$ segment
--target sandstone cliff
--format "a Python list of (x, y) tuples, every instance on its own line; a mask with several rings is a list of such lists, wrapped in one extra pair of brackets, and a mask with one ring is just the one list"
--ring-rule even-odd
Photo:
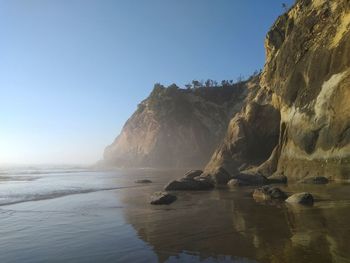
[(181, 89), (174, 85), (167, 87), (157, 84), (148, 98), (139, 104), (138, 108), (124, 126), (121, 133), (111, 145), (106, 148), (104, 156), (105, 164), (122, 167), (200, 167), (206, 164), (224, 135), (231, 117), (240, 110), (249, 90), (256, 89), (260, 77), (253, 77), (250, 81), (222, 86), (203, 87), (192, 89)]
[(206, 169), (206, 173), (210, 173), (219, 167), (223, 167), (232, 174), (248, 169), (245, 173), (259, 173), (267, 176), (284, 174), (289, 179), (300, 179), (305, 177), (321, 175), (335, 179), (350, 178), (350, 0), (299, 0), (290, 10), (278, 18), (267, 35), (265, 44), (267, 57), (260, 83), (261, 88), (258, 92), (249, 94), (246, 104), (242, 109), (231, 121), (224, 141), (214, 154)]

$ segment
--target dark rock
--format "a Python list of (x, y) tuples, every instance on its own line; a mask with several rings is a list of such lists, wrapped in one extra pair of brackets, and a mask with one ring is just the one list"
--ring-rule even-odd
[(231, 187), (242, 186), (251, 186), (262, 185), (266, 183), (267, 183), (267, 181), (266, 177), (259, 174), (241, 173), (240, 173), (236, 175), (226, 184)]
[(315, 176), (317, 177), (312, 177), (306, 178), (301, 181), (301, 183), (310, 184), (326, 184), (330, 181), (325, 177), (321, 176)]
[(167, 191), (176, 191), (180, 190), (184, 191), (193, 190), (208, 190), (213, 189), (214, 185), (210, 179), (211, 178), (201, 177), (196, 177), (192, 179), (188, 178), (184, 178), (172, 181), (166, 185), (164, 189)]
[(222, 167), (219, 167), (219, 168), (215, 170), (208, 175), (213, 181), (216, 185), (226, 185), (231, 178), (232, 180), (232, 176)]
[(286, 184), (288, 180), (286, 176), (284, 175), (278, 174), (280, 175), (274, 175), (270, 177), (267, 178), (269, 184)]
[(136, 180), (135, 183), (145, 184), (150, 183), (152, 183), (152, 181), (147, 179), (143, 179), (139, 180)]
[(287, 197), (286, 202), (294, 204), (312, 205), (314, 203), (314, 199), (312, 195), (311, 194), (307, 192), (302, 192), (304, 193), (298, 193), (294, 194), (288, 198)]
[(242, 180), (238, 179), (232, 179), (226, 184), (230, 187), (234, 187), (245, 186), (249, 185), (248, 183)]
[(264, 186), (254, 190), (253, 194), (253, 198), (255, 199), (262, 200), (284, 200), (288, 197), (287, 196), (283, 191), (276, 187)]
[(184, 176), (184, 178), (193, 179), (196, 177), (200, 176), (203, 172), (202, 170), (191, 170), (187, 172), (186, 172)]
[(168, 205), (176, 201), (177, 197), (166, 192), (155, 192), (151, 197), (151, 201), (149, 202), (153, 205)]
[(248, 185), (262, 185), (267, 183), (268, 181), (266, 177), (260, 174), (254, 174), (242, 172), (235, 176), (235, 179), (238, 179), (245, 182)]

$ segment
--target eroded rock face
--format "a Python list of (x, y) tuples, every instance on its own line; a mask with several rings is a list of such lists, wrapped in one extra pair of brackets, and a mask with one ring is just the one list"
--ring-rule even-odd
[(331, 1), (319, 0), (299, 0), (291, 9), (277, 20), (267, 35), (265, 45), (267, 58), (261, 79), (259, 90), (250, 93), (243, 108), (231, 121), (224, 141), (214, 154), (205, 171), (210, 171), (219, 167), (223, 167), (232, 173), (236, 170), (247, 170), (269, 177), (275, 175), (285, 176), (291, 181), (308, 177), (323, 176), (333, 179), (350, 178), (350, 13), (350, 2), (346, 0)]
[[(271, 30), (266, 40), (267, 61), (260, 84), (273, 92), (272, 103), (281, 113), (280, 153), (277, 170), (290, 178), (298, 179), (308, 176), (318, 176), (327, 174), (341, 179), (349, 176), (350, 146), (350, 8), (350, 2), (346, 0), (331, 1), (315, 0), (299, 0), (289, 12), (280, 17)], [(278, 38), (274, 37), (277, 31), (281, 34)]]
[(106, 148), (104, 155), (104, 163), (111, 166), (128, 167), (201, 167), (207, 162), (225, 133), (229, 121), (233, 114), (240, 110), (249, 89), (258, 85), (259, 80), (257, 77), (248, 81), (225, 87), (204, 87), (193, 89), (181, 89), (174, 85), (167, 87), (156, 85), (150, 96), (139, 105), (136, 111), (124, 126), (120, 134), (112, 144)]
[[(268, 159), (271, 154), (278, 143), (279, 134), (280, 116), (279, 111), (269, 104), (271, 100), (270, 95), (264, 92), (260, 92), (255, 96), (249, 97), (243, 110), (234, 117), (230, 122), (226, 136), (223, 142), (215, 152), (210, 162), (206, 167), (205, 172), (210, 173), (220, 167), (224, 167), (230, 174), (237, 174), (237, 170), (242, 170), (256, 166), (261, 164)], [(258, 101), (259, 97), (262, 101)]]

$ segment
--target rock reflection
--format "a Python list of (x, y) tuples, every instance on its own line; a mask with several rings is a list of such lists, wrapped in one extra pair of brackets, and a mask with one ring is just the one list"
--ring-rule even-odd
[[(171, 261), (182, 261), (189, 257), (193, 262), (193, 254), (201, 261), (206, 259), (210, 261), (268, 262), (350, 262), (350, 257), (348, 237), (350, 233), (350, 201), (350, 195), (346, 196), (341, 200), (331, 201), (318, 201), (314, 207), (291, 206), (281, 203), (277, 205), (269, 205), (255, 202), (250, 195), (251, 189), (227, 190), (216, 190), (209, 192), (187, 193), (179, 193), (177, 202), (170, 206), (154, 207), (148, 205), (147, 200), (148, 193), (154, 191), (151, 186), (141, 193), (125, 193), (124, 200), (127, 206), (124, 210), (125, 220), (134, 227), (139, 237), (150, 245), (157, 255), (160, 262)], [(321, 186), (318, 196), (332, 196), (333, 189)], [(339, 187), (347, 187), (346, 193), (350, 193), (350, 186), (336, 186)]]

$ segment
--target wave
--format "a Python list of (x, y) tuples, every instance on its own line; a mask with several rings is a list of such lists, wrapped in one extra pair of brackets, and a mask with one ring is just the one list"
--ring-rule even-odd
[(27, 182), (36, 180), (40, 178), (39, 176), (29, 176), (21, 175), (23, 176), (4, 175), (0, 174), (0, 182), (12, 181), (23, 181)]
[(85, 172), (97, 171), (94, 167), (88, 166), (70, 166), (66, 165), (58, 166), (42, 165), (44, 166), (1, 166), (0, 169), (0, 176), (3, 175), (23, 175), (44, 174), (53, 174), (57, 173), (62, 174), (70, 173)]
[(3, 175), (26, 175), (43, 174), (64, 174), (68, 173), (87, 172), (91, 172), (95, 170), (86, 169), (82, 169), (80, 170), (35, 170), (11, 171), (0, 171), (0, 176)]
[(78, 189), (60, 190), (47, 193), (28, 195), (20, 195), (17, 197), (12, 195), (9, 200), (4, 201), (0, 201), (0, 206), (5, 206), (10, 205), (27, 202), (39, 201), (53, 199), (71, 195), (84, 194), (103, 191), (117, 190), (122, 189), (133, 188), (142, 187), (140, 186), (123, 186), (125, 187), (120, 187), (100, 188), (82, 189)]

